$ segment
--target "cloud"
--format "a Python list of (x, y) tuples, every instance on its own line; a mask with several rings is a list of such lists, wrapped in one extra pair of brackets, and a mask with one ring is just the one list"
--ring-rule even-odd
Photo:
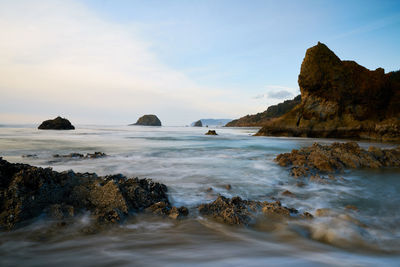
[(247, 96), (238, 93), (234, 95), (224, 90), (200, 86), (181, 73), (169, 67), (158, 59), (151, 49), (152, 44), (141, 37), (134, 25), (123, 25), (104, 20), (78, 1), (0, 1), (0, 90), (1, 94), (0, 107), (1, 118), (6, 121), (7, 114), (30, 114), (29, 118), (36, 116), (47, 118), (50, 114), (72, 116), (84, 123), (94, 122), (130, 123), (143, 113), (156, 113), (168, 124), (181, 124), (198, 116), (205, 117), (219, 116), (224, 117), (238, 116), (247, 112), (251, 104), (243, 101)]
[(280, 99), (285, 99), (293, 96), (294, 95), (290, 92), (286, 90), (281, 90), (279, 91), (269, 92), (268, 95), (269, 98)]
[(259, 94), (253, 97), (253, 99), (285, 99), (292, 98), (294, 94), (296, 94), (297, 93), (295, 89), (289, 87), (273, 85), (268, 85), (265, 87), (268, 92), (267, 93)]

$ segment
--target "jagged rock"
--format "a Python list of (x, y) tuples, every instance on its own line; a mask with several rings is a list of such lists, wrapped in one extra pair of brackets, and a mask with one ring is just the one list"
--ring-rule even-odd
[(290, 100), (286, 100), (282, 103), (268, 107), (266, 111), (252, 115), (247, 115), (238, 119), (232, 121), (226, 124), (226, 127), (253, 127), (262, 126), (272, 119), (279, 117), (285, 114), (291, 110), (297, 105), (301, 103), (301, 95), (297, 95), (294, 99)]
[(189, 213), (188, 209), (187, 208), (182, 206), (178, 208), (174, 206), (172, 206), (168, 203), (164, 202), (159, 202), (152, 205), (146, 209), (146, 211), (159, 215), (164, 215), (169, 217), (173, 219), (176, 219), (186, 217)]
[(243, 200), (239, 197), (234, 197), (230, 199), (222, 196), (218, 196), (218, 197), (214, 202), (207, 204), (203, 204), (198, 207), (199, 212), (203, 215), (209, 216), (217, 220), (217, 221), (233, 225), (236, 224), (242, 224), (247, 225), (251, 223), (254, 219), (257, 214), (261, 212), (268, 215), (291, 216), (289, 215), (298, 213), (299, 212), (295, 209), (283, 207), (279, 201), (273, 202), (263, 202), (257, 201)]
[(24, 223), (42, 214), (47, 214), (50, 218), (61, 219), (69, 218), (86, 211), (90, 211), (94, 220), (100, 223), (111, 223), (120, 222), (132, 212), (139, 212), (159, 202), (165, 203), (169, 210), (168, 216), (179, 217), (187, 214), (187, 209), (183, 207), (174, 209), (169, 203), (167, 193), (167, 186), (154, 182), (149, 179), (127, 178), (122, 175), (115, 175), (100, 177), (92, 173), (76, 173), (72, 171), (56, 172), (49, 168), (45, 169), (24, 164), (12, 164), (0, 158), (0, 229), (12, 229), (16, 226)]
[(55, 119), (43, 121), (39, 127), (38, 128), (38, 129), (45, 130), (74, 130), (75, 128), (70, 122), (70, 121), (64, 118), (62, 118), (59, 116), (55, 118)]
[(204, 135), (218, 135), (215, 130), (210, 130)]
[[(340, 171), (346, 168), (369, 168), (392, 167), (400, 167), (400, 146), (394, 149), (382, 149), (374, 147), (370, 147), (368, 151), (363, 149), (355, 142), (348, 142), (346, 143), (334, 143), (330, 145), (322, 145), (315, 142), (312, 146), (303, 148), (299, 150), (292, 150), (292, 152), (280, 154), (275, 159), (280, 166), (291, 167), (291, 175), (296, 177), (303, 176), (307, 176), (313, 174), (310, 180), (315, 182), (324, 183), (328, 183), (328, 179), (324, 179), (319, 176), (318, 172), (322, 172), (331, 173), (336, 171)], [(335, 177), (327, 177), (331, 180), (335, 180)]]
[(130, 124), (133, 125), (152, 126), (161, 126), (161, 122), (157, 116), (155, 115), (145, 115), (141, 117), (140, 117), (135, 124)]
[(202, 122), (203, 121), (199, 120), (195, 122), (193, 126), (196, 127), (202, 127), (203, 125), (202, 126)]
[(359, 65), (353, 61), (341, 61), (325, 44), (320, 43), (308, 49), (302, 64), (298, 81), (301, 92), (301, 103), (294, 107), (291, 111), (276, 119), (269, 121), (256, 135), (294, 136), (307, 137), (322, 137), (368, 139), (379, 140), (400, 140), (400, 71), (393, 72), (385, 74), (382, 68), (371, 71)]

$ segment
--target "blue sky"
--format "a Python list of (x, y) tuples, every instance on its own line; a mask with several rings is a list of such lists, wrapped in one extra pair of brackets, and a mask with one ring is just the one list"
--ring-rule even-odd
[[(200, 118), (211, 117), (234, 118), (265, 110), (267, 106), (295, 96), (298, 92), (297, 78), (306, 49), (320, 41), (326, 44), (342, 59), (353, 60), (370, 69), (382, 67), (387, 71), (400, 70), (400, 1), (173, 1), (84, 0), (80, 1), (15, 1), (0, 1), (0, 29), (7, 31), (0, 40), (0, 50), (7, 56), (0, 63), (8, 73), (0, 82), (0, 89), (4, 94), (0, 109), (0, 121), (36, 122), (36, 120), (58, 114), (70, 117), (79, 123), (130, 123), (143, 113), (156, 113), (166, 125), (184, 125)], [(23, 77), (25, 83), (9, 77)], [(53, 104), (62, 99), (61, 104)]]

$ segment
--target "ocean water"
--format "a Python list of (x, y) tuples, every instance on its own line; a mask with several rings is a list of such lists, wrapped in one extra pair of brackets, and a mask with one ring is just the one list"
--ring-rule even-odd
[[(72, 224), (63, 228), (56, 228), (47, 220), (39, 218), (28, 226), (9, 232), (0, 232), (0, 266), (65, 266), (74, 264), (78, 266), (201, 266), (327, 266), (400, 266), (400, 169), (362, 170), (348, 170), (335, 176), (340, 178), (327, 184), (308, 183), (302, 187), (297, 186), (297, 180), (290, 176), (288, 170), (277, 165), (273, 160), (278, 154), (318, 142), (326, 144), (345, 140), (294, 138), (260, 137), (251, 136), (258, 130), (253, 128), (217, 128), (218, 136), (205, 136), (206, 128), (183, 127), (96, 126), (81, 126), (76, 131), (40, 131), (31, 126), (0, 126), (0, 156), (11, 162), (21, 162), (62, 171), (71, 169), (77, 172), (94, 172), (100, 175), (121, 173), (129, 177), (150, 178), (168, 185), (170, 202), (177, 206), (184, 205), (190, 209), (189, 217), (182, 220), (175, 220), (142, 214), (135, 216), (124, 223), (95, 234), (85, 234), (80, 230), (89, 223), (87, 215), (82, 215)], [(291, 219), (287, 220), (277, 220), (260, 216), (254, 225), (248, 227), (224, 225), (199, 215), (196, 210), (197, 205), (215, 200), (218, 194), (229, 197), (236, 196), (253, 200), (266, 200), (279, 199), (283, 205), (312, 213), (321, 208), (329, 209), (330, 216), (316, 217), (312, 220)], [(96, 151), (105, 152), (109, 157), (97, 159), (76, 159), (54, 158), (53, 154), (92, 153)], [(394, 145), (359, 142), (364, 148), (372, 145), (390, 148)], [(296, 197), (285, 197), (280, 193), (289, 189)], [(346, 205), (355, 205), (358, 211), (345, 209)], [(34, 153), (36, 157), (21, 157)], [(227, 184), (231, 185), (231, 190), (225, 189)], [(206, 192), (212, 186), (213, 192)]]

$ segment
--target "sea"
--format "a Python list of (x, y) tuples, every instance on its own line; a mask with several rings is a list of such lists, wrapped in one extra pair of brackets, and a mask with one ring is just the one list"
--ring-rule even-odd
[[(299, 187), (299, 180), (290, 176), (288, 168), (280, 167), (274, 160), (278, 154), (311, 145), (315, 142), (326, 144), (347, 140), (274, 137), (255, 137), (258, 128), (214, 128), (78, 125), (75, 131), (38, 131), (34, 125), (1, 125), (0, 130), (0, 157), (14, 163), (25, 163), (36, 166), (52, 168), (57, 171), (93, 172), (99, 175), (122, 174), (128, 177), (150, 178), (167, 185), (170, 202), (176, 206), (187, 206), (191, 212), (187, 218), (175, 220), (148, 214), (137, 214), (124, 222), (95, 233), (86, 233), (81, 229), (91, 221), (88, 214), (79, 215), (73, 224), (58, 228), (42, 215), (28, 225), (9, 232), (0, 232), (0, 266), (298, 266), (400, 266), (400, 169), (389, 168), (372, 170), (368, 169), (347, 170), (334, 175), (337, 179), (325, 184), (307, 182)], [(248, 226), (233, 226), (220, 223), (199, 214), (196, 207), (201, 204), (213, 202), (219, 195), (230, 197), (239, 196), (243, 199), (265, 201), (280, 200), (283, 205), (316, 215), (318, 209), (323, 209), (327, 215), (308, 220), (295, 217), (287, 219), (270, 219), (261, 214), (254, 223)], [(97, 151), (104, 152), (109, 157), (93, 159), (56, 158), (54, 154), (92, 153)], [(358, 142), (360, 146), (367, 148), (371, 145), (389, 149), (397, 145), (389, 143)], [(218, 136), (204, 135), (210, 129), (217, 130)], [(294, 196), (281, 195), (286, 190), (292, 192)]]

